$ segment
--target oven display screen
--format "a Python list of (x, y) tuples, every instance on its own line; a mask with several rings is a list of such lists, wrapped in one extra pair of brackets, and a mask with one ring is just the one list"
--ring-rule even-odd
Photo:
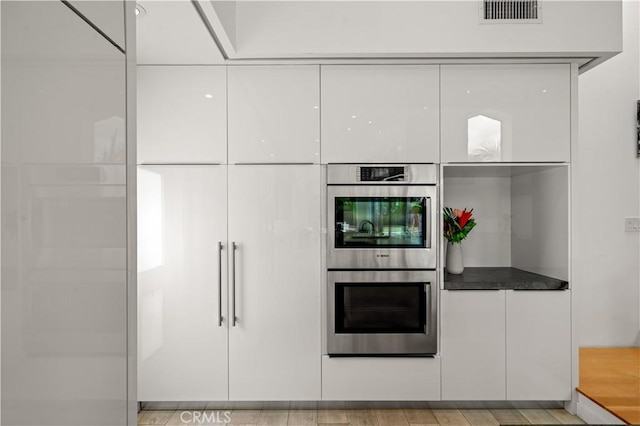
[(405, 167), (360, 167), (360, 173), (359, 180), (364, 182), (371, 181), (405, 181)]

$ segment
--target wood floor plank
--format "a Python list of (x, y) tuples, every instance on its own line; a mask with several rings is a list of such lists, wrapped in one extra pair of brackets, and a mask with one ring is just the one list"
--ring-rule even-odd
[(318, 409), (317, 412), (317, 419), (318, 423), (348, 423), (347, 415), (346, 410), (342, 409)]
[(231, 423), (236, 424), (257, 424), (260, 413), (261, 410), (256, 410), (241, 409), (237, 410), (231, 410)]
[(315, 426), (317, 423), (317, 411), (314, 409), (306, 409), (308, 410), (300, 409), (296, 409), (294, 410), (289, 410), (288, 425), (297, 426)]
[(138, 425), (165, 425), (169, 418), (174, 414), (174, 410), (147, 410), (142, 412), (141, 410), (142, 416), (138, 415)]
[(496, 420), (501, 424), (530, 424), (528, 420), (517, 410), (513, 409), (491, 409), (489, 410)]
[(258, 418), (257, 425), (268, 426), (285, 426), (287, 425), (289, 410), (261, 410)]
[(560, 422), (556, 419), (544, 409), (519, 409), (518, 411), (532, 424), (545, 424), (543, 425), (552, 424), (560, 424)]
[(434, 409), (433, 413), (437, 420), (440, 425), (463, 426), (468, 426), (470, 425), (463, 414), (457, 409)]
[(176, 426), (193, 425), (197, 423), (193, 421), (194, 415), (196, 412), (198, 416), (202, 414), (202, 411), (196, 410), (176, 410), (171, 416), (165, 424), (167, 426)]
[(550, 414), (562, 424), (584, 424), (584, 422), (578, 417), (569, 413), (569, 412), (564, 409), (547, 409), (547, 411)]
[(376, 416), (373, 410), (367, 409), (351, 409), (347, 410), (346, 409), (347, 419), (350, 425), (357, 426), (376, 426), (379, 424)]
[(391, 409), (375, 409), (374, 412), (376, 416), (379, 426), (401, 426), (405, 425), (408, 426), (408, 422), (404, 415), (403, 410), (396, 408)]
[(461, 411), (469, 423), (474, 426), (497, 426), (500, 424), (490, 412), (489, 410), (483, 409), (463, 409)]
[(438, 425), (438, 422), (436, 418), (431, 409), (420, 408), (416, 409), (410, 409), (403, 409), (405, 417), (410, 424), (423, 424)]

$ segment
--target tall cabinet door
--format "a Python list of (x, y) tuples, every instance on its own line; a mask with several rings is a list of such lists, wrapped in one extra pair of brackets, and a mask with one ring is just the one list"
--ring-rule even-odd
[(226, 166), (139, 166), (138, 171), (138, 319), (139, 334), (138, 351), (139, 362), (138, 400), (143, 401), (185, 401), (226, 400), (228, 396), (226, 303), (219, 303), (226, 299), (226, 246), (220, 252), (219, 243), (226, 243)]
[(229, 326), (229, 396), (231, 400), (319, 400), (321, 396), (320, 300), (321, 296), (320, 237), (320, 166), (310, 165), (268, 166), (229, 166), (229, 242), (236, 245), (235, 255), (230, 255), (230, 317), (235, 312), (236, 321)]

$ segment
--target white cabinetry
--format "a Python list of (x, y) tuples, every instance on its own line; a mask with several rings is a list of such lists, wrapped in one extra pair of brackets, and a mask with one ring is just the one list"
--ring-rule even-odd
[(125, 7), (125, 0), (105, 1), (72, 0), (68, 2), (122, 49), (125, 50), (125, 25), (124, 21)]
[[(320, 400), (320, 341), (320, 165), (272, 166), (171, 166), (140, 166), (138, 179), (139, 211), (138, 219), (139, 263), (139, 401)], [(218, 242), (223, 244), (222, 252), (218, 251)], [(219, 309), (224, 320), (219, 324)]]
[(232, 66), (228, 67), (229, 125), (229, 163), (320, 163), (319, 88), (319, 66), (308, 66)]
[(441, 337), (442, 373), (442, 400), (505, 400), (505, 291), (441, 291)]
[(571, 324), (570, 291), (507, 291), (506, 299), (507, 369), (507, 400), (571, 400)]
[(398, 357), (336, 357), (322, 356), (322, 399), (330, 401), (396, 401), (400, 400), (409, 401), (440, 401), (440, 357), (412, 357), (408, 358)]
[(442, 307), (442, 400), (571, 400), (571, 342), (570, 291), (501, 291), (443, 291), (441, 295)]
[(570, 64), (534, 65), (528, 64), (516, 65), (445, 65), (441, 67), (441, 162), (509, 162), (570, 161)]
[[(219, 290), (224, 301), (227, 290), (226, 281), (219, 283), (219, 267), (225, 272), (226, 262), (218, 263), (218, 242), (226, 243), (227, 225), (226, 192), (226, 166), (138, 166), (138, 357), (138, 400), (143, 401), (191, 401), (224, 400), (228, 399), (227, 372), (227, 322), (218, 324)], [(222, 316), (226, 318), (226, 303), (222, 303)]]
[(221, 66), (138, 66), (138, 122), (138, 146), (137, 159), (138, 163), (203, 164), (221, 164), (227, 161), (226, 67)]
[(439, 67), (430, 65), (354, 65), (350, 66), (323, 66), (321, 71), (322, 101), (322, 163), (413, 162), (439, 162)]
[(234, 266), (233, 257), (229, 268), (235, 267), (235, 286), (231, 283), (230, 309), (235, 304), (236, 324), (230, 327), (229, 394), (231, 400), (320, 400), (321, 383), (320, 379), (321, 357), (320, 316), (320, 257), (320, 165), (263, 166), (229, 166), (229, 240), (237, 244)]

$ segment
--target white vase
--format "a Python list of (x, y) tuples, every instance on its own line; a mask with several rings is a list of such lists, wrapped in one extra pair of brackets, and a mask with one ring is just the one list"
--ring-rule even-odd
[(457, 243), (447, 242), (446, 267), (446, 272), (450, 274), (462, 274), (464, 269), (462, 247), (461, 243)]

